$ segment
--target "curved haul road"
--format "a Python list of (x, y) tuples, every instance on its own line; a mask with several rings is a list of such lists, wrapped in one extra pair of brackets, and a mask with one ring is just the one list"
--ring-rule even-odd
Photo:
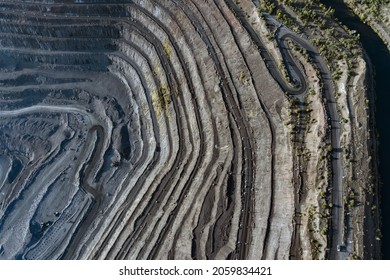
[(279, 22), (268, 14), (263, 12), (268, 22), (278, 27), (275, 33), (276, 40), (281, 51), (283, 59), (289, 74), (294, 81), (297, 88), (291, 88), (286, 82), (278, 70), (275, 62), (273, 58), (268, 52), (260, 38), (250, 25), (245, 19), (243, 14), (233, 1), (227, 0), (228, 5), (238, 16), (242, 25), (259, 48), (260, 53), (266, 63), (266, 65), (271, 74), (281, 87), (287, 93), (303, 99), (306, 94), (307, 84), (304, 76), (292, 57), (286, 44), (287, 39), (292, 40), (307, 50), (313, 61), (320, 71), (321, 76), (323, 83), (323, 93), (327, 101), (326, 107), (331, 121), (332, 175), (330, 189), (332, 189), (332, 225), (329, 235), (331, 241), (328, 258), (331, 259), (347, 259), (349, 252), (338, 252), (337, 245), (343, 244), (343, 212), (344, 208), (343, 201), (342, 168), (342, 163), (340, 141), (340, 119), (337, 112), (336, 102), (334, 96), (334, 87), (331, 75), (326, 63), (319, 54), (318, 50), (314, 47), (306, 40), (302, 38)]
[(331, 245), (329, 255), (329, 259), (346, 259), (349, 253), (337, 251), (337, 245), (343, 244), (343, 207), (344, 209), (343, 200), (342, 169), (342, 163), (340, 141), (341, 128), (340, 125), (340, 119), (337, 111), (336, 102), (334, 96), (334, 87), (330, 72), (325, 62), (316, 49), (307, 41), (298, 36), (288, 29), (282, 26), (277, 32), (278, 36), (276, 37), (281, 47), (282, 53), (287, 54), (283, 56), (287, 60), (287, 65), (292, 63), (292, 58), (288, 51), (288, 47), (286, 45), (286, 40), (292, 40), (307, 50), (312, 58), (314, 63), (320, 70), (323, 83), (323, 94), (325, 95), (327, 102), (326, 106), (331, 122), (332, 170), (332, 178), (331, 182), (332, 196), (332, 203), (334, 207), (332, 209), (332, 225), (330, 234), (331, 240)]

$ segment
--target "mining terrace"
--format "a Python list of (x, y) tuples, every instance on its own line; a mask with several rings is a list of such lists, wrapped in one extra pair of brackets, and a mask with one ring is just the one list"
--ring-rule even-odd
[[(311, 26), (305, 25), (295, 10), (279, 1), (219, 0), (121, 0), (99, 1), (34, 0), (30, 1), (0, 1), (0, 259), (329, 259), (380, 258), (380, 242), (375, 175), (375, 141), (370, 110), (370, 72), (362, 53), (356, 53), (352, 64), (345, 56), (338, 59), (339, 69), (323, 53), (333, 40), (323, 47), (318, 42), (323, 30), (313, 22)], [(328, 22), (348, 38), (348, 32), (330, 18)], [(282, 19), (287, 16), (295, 20), (296, 30)], [(316, 0), (311, 10), (326, 14)], [(272, 2), (278, 10), (268, 11), (266, 5)]]

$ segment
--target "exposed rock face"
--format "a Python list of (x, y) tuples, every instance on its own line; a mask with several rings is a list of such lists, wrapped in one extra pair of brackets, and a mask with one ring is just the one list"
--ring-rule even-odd
[[(324, 257), (327, 244), (327, 223), (330, 213), (324, 193), (328, 187), (330, 167), (324, 141), (330, 140), (318, 73), (301, 56), (299, 68), (310, 80), (300, 82), (302, 92), (294, 91), (276, 76), (277, 67), (264, 57), (268, 57), (261, 40), (254, 35), (265, 23), (251, 1), (242, 1), (241, 11), (232, 1), (164, 0), (56, 1), (0, 1), (0, 184), (0, 259), (49, 259), (287, 259), (300, 250), (302, 258)], [(304, 82), (317, 95), (303, 107), (305, 99)], [(289, 103), (286, 88), (301, 96)], [(308, 218), (296, 219), (296, 211), (309, 211)], [(317, 121), (305, 124), (304, 110)], [(323, 152), (310, 158), (318, 149)]]

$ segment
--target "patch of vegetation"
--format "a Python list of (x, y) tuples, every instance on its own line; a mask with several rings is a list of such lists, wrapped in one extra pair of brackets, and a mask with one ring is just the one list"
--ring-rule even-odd
[(316, 207), (317, 206), (310, 206), (308, 210), (308, 224), (309, 232), (313, 235), (310, 239), (312, 258), (315, 259), (319, 259), (322, 249), (322, 245), (318, 240), (313, 237), (314, 233), (318, 233), (320, 232), (317, 226), (315, 221), (317, 216), (318, 218), (322, 218), (322, 217), (321, 213), (317, 212)]
[(152, 93), (152, 102), (158, 116), (164, 111), (167, 115), (168, 111), (168, 108), (171, 101), (170, 95), (170, 91), (169, 86), (165, 84), (161, 86), (157, 90)]
[(239, 75), (238, 79), (243, 85), (248, 86), (250, 82), (250, 77), (247, 76), (244, 72), (245, 71), (241, 71)]
[(173, 51), (171, 47), (170, 42), (167, 40), (165, 40), (163, 44), (163, 49), (166, 56), (170, 59)]
[(261, 6), (264, 10), (266, 13), (273, 14), (275, 10), (276, 6), (273, 2), (274, 1), (268, 0), (261, 0), (259, 1)]
[(357, 4), (361, 4), (365, 9), (368, 13), (375, 17), (380, 19), (381, 21), (382, 17), (381, 12), (384, 5), (388, 5), (390, 4), (390, 0), (351, 0), (349, 1), (355, 5)]

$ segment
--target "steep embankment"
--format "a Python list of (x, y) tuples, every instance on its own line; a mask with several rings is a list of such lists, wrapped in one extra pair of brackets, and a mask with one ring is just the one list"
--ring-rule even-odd
[(390, 50), (390, 0), (343, 0), (354, 12), (361, 20), (367, 24), (369, 24), (382, 39)]

